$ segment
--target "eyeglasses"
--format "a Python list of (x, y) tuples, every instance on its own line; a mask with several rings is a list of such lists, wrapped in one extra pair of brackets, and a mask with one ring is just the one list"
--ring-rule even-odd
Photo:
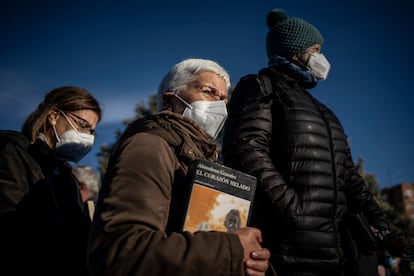
[(78, 128), (76, 128), (79, 132), (86, 133), (88, 133), (95, 136), (96, 137), (97, 135), (94, 129), (93, 131), (92, 128), (91, 124), (89, 124), (89, 122), (80, 116), (74, 113), (70, 112), (68, 112), (66, 113), (60, 110), (60, 111), (65, 118), (66, 118), (73, 128), (75, 128), (70, 122), (66, 116), (66, 114), (70, 116), (75, 122), (77, 124)]
[(221, 94), (219, 90), (218, 89), (214, 87), (209, 85), (196, 82), (195, 82), (188, 84), (188, 88), (192, 88), (201, 92), (202, 93), (206, 96), (214, 100), (222, 100), (227, 101), (227, 94)]

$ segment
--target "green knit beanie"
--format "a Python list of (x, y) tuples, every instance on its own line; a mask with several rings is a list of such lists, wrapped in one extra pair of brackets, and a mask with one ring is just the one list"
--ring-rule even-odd
[(306, 49), (315, 44), (323, 44), (323, 38), (321, 34), (314, 26), (299, 18), (292, 17), (288, 17), (288, 15), (283, 9), (273, 9), (267, 16), (266, 20), (269, 28), (267, 35), (267, 45), (266, 43), (268, 59), (271, 59), (275, 54), (289, 59), (296, 54), (303, 53)]

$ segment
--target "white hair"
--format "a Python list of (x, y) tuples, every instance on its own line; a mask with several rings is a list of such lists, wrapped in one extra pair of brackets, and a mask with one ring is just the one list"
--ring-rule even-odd
[(186, 89), (187, 85), (193, 81), (202, 73), (207, 72), (211, 72), (216, 74), (222, 78), (226, 82), (227, 90), (230, 88), (231, 84), (229, 75), (227, 71), (217, 63), (211, 60), (205, 59), (198, 59), (190, 58), (182, 61), (173, 66), (170, 70), (165, 76), (161, 82), (158, 89), (157, 97), (157, 101), (159, 112), (163, 109), (163, 94), (169, 91), (174, 93), (178, 95), (182, 91)]

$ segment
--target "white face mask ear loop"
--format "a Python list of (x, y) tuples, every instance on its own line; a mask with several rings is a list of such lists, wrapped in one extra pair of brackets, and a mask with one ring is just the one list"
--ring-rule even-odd
[(183, 99), (181, 97), (174, 93), (175, 98), (176, 97), (186, 105), (186, 107), (188, 107), (190, 109), (194, 108)]
[(58, 111), (64, 116), (64, 117), (69, 124), (72, 128), (73, 130), (77, 131), (77, 129), (68, 118), (65, 113), (61, 110)]
[(53, 122), (52, 127), (53, 130), (57, 141), (60, 142), (60, 139), (58, 135), (57, 136), (57, 131), (54, 123)]
[[(293, 60), (290, 60), (290, 63), (294, 64), (304, 69), (307, 69), (307, 65), (309, 61), (311, 53), (304, 51), (306, 52), (298, 53), (300, 54), (295, 54), (294, 58), (291, 59)], [(305, 62), (303, 57), (304, 55), (304, 54), (308, 54), (309, 56), (307, 60)]]

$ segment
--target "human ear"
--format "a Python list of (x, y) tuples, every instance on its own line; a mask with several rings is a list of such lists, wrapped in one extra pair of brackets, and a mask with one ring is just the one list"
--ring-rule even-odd
[(52, 125), (56, 125), (57, 120), (59, 116), (58, 112), (54, 110), (52, 112), (51, 110), (48, 114), (48, 119), (50, 124)]
[(166, 110), (171, 109), (172, 105), (171, 100), (173, 97), (174, 93), (170, 91), (168, 91), (164, 93), (162, 97), (162, 110)]

